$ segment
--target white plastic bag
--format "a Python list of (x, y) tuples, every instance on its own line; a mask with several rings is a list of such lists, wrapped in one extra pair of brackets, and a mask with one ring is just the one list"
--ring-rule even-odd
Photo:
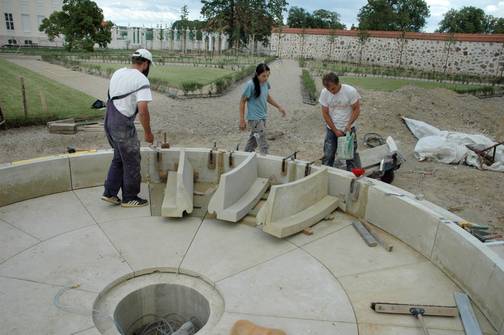
[(338, 137), (337, 151), (337, 155), (338, 159), (347, 160), (352, 160), (354, 157), (354, 134), (351, 132), (347, 132), (345, 136)]

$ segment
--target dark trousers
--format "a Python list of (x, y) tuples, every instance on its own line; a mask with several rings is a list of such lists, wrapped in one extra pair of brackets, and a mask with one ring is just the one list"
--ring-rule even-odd
[(140, 150), (140, 145), (134, 123), (136, 114), (131, 117), (127, 117), (120, 113), (115, 107), (112, 101), (107, 102), (107, 111), (105, 119), (105, 132), (108, 140), (111, 146), (114, 150), (114, 154), (104, 186), (105, 188), (104, 195), (109, 196), (116, 196), (121, 188), (123, 201), (129, 201), (135, 198), (140, 191), (141, 176), (140, 169), (140, 163), (141, 159)]
[[(326, 135), (324, 143), (324, 156), (322, 160), (322, 164), (328, 166), (333, 167), (335, 161), (338, 143), (338, 138), (331, 129), (326, 127)], [(357, 151), (357, 140), (356, 131), (355, 127), (352, 127), (351, 132), (354, 133), (354, 158), (351, 160), (346, 160), (346, 168), (349, 172), (353, 168), (361, 167), (360, 157)]]

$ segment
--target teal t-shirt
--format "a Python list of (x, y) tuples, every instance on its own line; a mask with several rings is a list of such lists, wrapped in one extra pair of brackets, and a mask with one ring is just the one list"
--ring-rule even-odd
[(256, 98), (255, 95), (255, 88), (252, 79), (246, 83), (244, 90), (243, 96), (247, 98), (247, 120), (261, 120), (266, 119), (267, 115), (267, 100), (269, 95), (269, 91), (271, 87), (269, 83), (267, 82), (261, 85), (261, 95)]

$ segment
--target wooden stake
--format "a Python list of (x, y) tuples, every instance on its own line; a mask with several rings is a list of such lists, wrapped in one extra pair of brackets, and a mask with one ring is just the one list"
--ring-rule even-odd
[(29, 118), (28, 117), (28, 111), (26, 98), (26, 94), (24, 82), (24, 78), (22, 77), (20, 77), (21, 87), (22, 93), (22, 97), (23, 107), (25, 119)]
[(1, 106), (0, 104), (0, 125), (4, 125), (6, 121), (4, 116), (3, 113)]

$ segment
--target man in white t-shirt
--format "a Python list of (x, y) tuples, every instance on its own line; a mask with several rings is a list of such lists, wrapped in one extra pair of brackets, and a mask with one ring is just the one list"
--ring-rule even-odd
[(324, 157), (322, 160), (322, 164), (332, 167), (334, 165), (335, 157), (337, 151), (338, 137), (345, 136), (348, 131), (354, 133), (354, 158), (351, 160), (346, 160), (346, 166), (349, 171), (353, 168), (360, 167), (360, 159), (357, 150), (356, 130), (354, 124), (360, 113), (360, 101), (361, 97), (355, 88), (349, 85), (341, 84), (338, 77), (335, 73), (331, 72), (323, 76), (323, 82), (324, 88), (320, 94), (319, 103), (321, 104), (322, 114), (326, 124), (326, 135), (324, 143)]
[[(152, 101), (152, 97), (149, 80), (147, 78), (152, 61), (152, 55), (147, 49), (138, 49), (132, 56), (132, 68), (123, 68), (116, 71), (112, 76), (110, 81), (105, 122), (105, 133), (110, 144), (114, 150), (114, 154), (105, 183), (102, 200), (124, 207), (138, 207), (147, 205), (148, 201), (139, 197), (141, 179), (140, 168), (140, 143), (138, 139), (134, 122), (137, 115), (144, 129), (145, 142), (153, 143), (154, 138), (150, 125), (150, 117), (148, 107), (148, 102)], [(118, 195), (118, 191), (122, 190), (122, 202)]]

